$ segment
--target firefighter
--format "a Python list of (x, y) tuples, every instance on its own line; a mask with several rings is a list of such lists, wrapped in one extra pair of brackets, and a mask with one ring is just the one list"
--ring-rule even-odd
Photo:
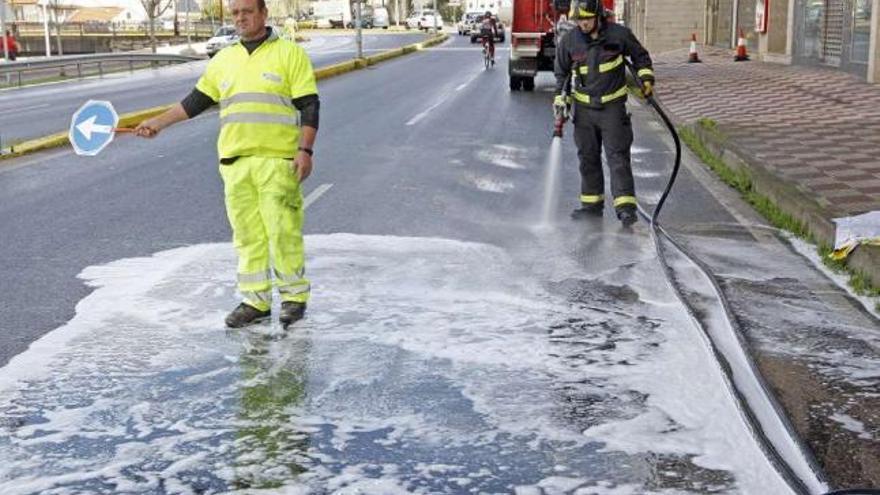
[(604, 145), (610, 175), (612, 202), (618, 218), (626, 227), (637, 221), (635, 192), (630, 157), (630, 149), (633, 139), (630, 117), (626, 109), (626, 58), (631, 59), (646, 96), (651, 94), (654, 78), (651, 57), (628, 28), (608, 21), (601, 0), (574, 0), (568, 17), (578, 25), (561, 37), (556, 50), (555, 73), (557, 83), (553, 109), (558, 112), (573, 104), (574, 137), (580, 163), (581, 185), (580, 207), (572, 212), (572, 218), (602, 217), (604, 205), (604, 179), (601, 160), (601, 149)]
[(142, 137), (153, 137), (167, 126), (197, 115), (216, 103), (220, 105), (220, 131), (217, 145), (227, 213), (233, 232), (233, 240), (238, 256), (238, 285), (244, 300), (225, 318), (226, 326), (236, 328), (267, 320), (270, 315), (273, 276), (281, 298), (280, 322), (285, 327), (304, 316), (310, 288), (304, 275), (302, 183), (312, 171), (312, 149), (318, 128), (319, 102), (315, 77), (311, 63), (304, 50), (265, 25), (268, 13), (264, 0), (233, 0), (231, 7), (240, 41), (220, 51), (209, 63), (194, 89), (185, 99), (162, 114), (141, 123), (134, 132)]

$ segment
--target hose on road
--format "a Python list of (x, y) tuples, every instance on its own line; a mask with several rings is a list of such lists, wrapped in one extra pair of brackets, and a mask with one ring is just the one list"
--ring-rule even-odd
[[(649, 214), (640, 204), (638, 210), (640, 215), (649, 221), (656, 250), (667, 279), (693, 320), (702, 328), (722, 369), (726, 376), (741, 410), (762, 450), (792, 490), (799, 495), (819, 495), (827, 490), (826, 478), (809, 450), (795, 432), (782, 407), (775, 398), (748, 352), (744, 352), (751, 373), (782, 424), (811, 472), (806, 474), (803, 469), (795, 469), (768, 437), (754, 408), (735, 380), (730, 362), (713, 339), (700, 315), (700, 311), (691, 304), (686, 296), (687, 291), (678, 280), (663, 248), (661, 236), (683, 256), (696, 266), (710, 282), (731, 328), (735, 332), (738, 342), (744, 343), (745, 339), (728, 301), (717, 279), (708, 266), (687, 250), (683, 244), (674, 238), (660, 225), (658, 218), (678, 176), (682, 157), (681, 142), (674, 125), (653, 94), (644, 99), (664, 123), (673, 140), (675, 148), (674, 164), (665, 188), (653, 210)], [(627, 60), (627, 66), (635, 81), (640, 81), (633, 66)], [(872, 492), (853, 492), (867, 494)]]

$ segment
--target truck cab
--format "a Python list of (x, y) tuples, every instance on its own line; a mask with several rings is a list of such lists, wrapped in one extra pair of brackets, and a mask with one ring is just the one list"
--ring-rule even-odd
[[(510, 32), (511, 46), (508, 68), (510, 89), (514, 91), (519, 90), (530, 91), (534, 90), (535, 84), (534, 79), (539, 71), (553, 71), (555, 58), (556, 38), (567, 29), (571, 29), (571, 24), (567, 18), (571, 0), (513, 0), (513, 12)], [(603, 0), (606, 11), (614, 12), (614, 0)]]

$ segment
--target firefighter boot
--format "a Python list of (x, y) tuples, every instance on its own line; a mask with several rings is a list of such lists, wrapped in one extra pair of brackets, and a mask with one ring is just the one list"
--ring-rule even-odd
[(281, 305), (281, 309), (279, 319), (282, 326), (285, 330), (290, 325), (304, 317), (306, 307), (305, 303), (289, 301), (284, 301)]
[(589, 204), (583, 203), (581, 208), (574, 209), (571, 213), (571, 218), (575, 220), (579, 220), (592, 217), (597, 218), (601, 218), (603, 215), (603, 203)]
[(245, 303), (240, 303), (225, 319), (226, 326), (230, 328), (239, 328), (262, 322), (268, 320), (270, 316), (270, 310), (262, 311), (255, 308)]
[(626, 204), (621, 206), (617, 210), (617, 217), (622, 223), (624, 227), (628, 227), (635, 223), (638, 219), (635, 205)]

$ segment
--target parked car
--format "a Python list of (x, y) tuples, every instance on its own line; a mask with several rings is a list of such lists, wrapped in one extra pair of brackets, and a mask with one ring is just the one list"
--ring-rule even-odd
[[(471, 43), (476, 43), (480, 37), (480, 27), (485, 16), (484, 14), (480, 14), (471, 25), (469, 32)], [(503, 43), (505, 39), (505, 28), (503, 24), (497, 16), (494, 16), (496, 24), (496, 32), (495, 41)]]
[(431, 10), (426, 9), (426, 10), (413, 12), (406, 21), (406, 27), (409, 29), (419, 29), (428, 30), (433, 29), (436, 24), (437, 29), (442, 29), (444, 22), (441, 15)]
[(381, 28), (386, 29), (390, 26), (390, 17), (387, 8), (383, 7), (375, 7), (373, 11), (373, 26), (377, 28)]
[(484, 11), (471, 11), (463, 14), (462, 17), (457, 24), (457, 30), (459, 35), (465, 35), (470, 34), (474, 21), (479, 17), (483, 15)]
[[(373, 11), (361, 11), (361, 27), (364, 29), (370, 29), (374, 27), (374, 22)], [(357, 23), (356, 16), (353, 12), (352, 19), (347, 25), (348, 28), (355, 28)]]
[(209, 57), (213, 57), (218, 52), (222, 49), (235, 43), (239, 40), (238, 34), (233, 26), (225, 26), (218, 28), (213, 37), (209, 39), (206, 45), (206, 51)]

